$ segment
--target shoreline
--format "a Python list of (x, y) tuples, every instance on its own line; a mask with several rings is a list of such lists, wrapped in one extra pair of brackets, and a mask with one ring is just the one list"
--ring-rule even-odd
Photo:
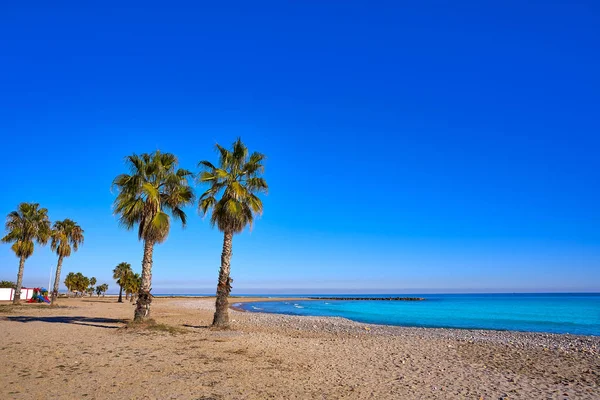
[[(214, 330), (209, 327), (215, 310), (213, 298), (158, 298), (153, 302), (152, 317), (158, 324), (173, 330), (139, 331), (126, 328), (133, 315), (134, 306), (129, 303), (118, 303), (113, 299), (63, 299), (57, 308), (35, 306), (7, 307), (0, 315), (0, 354), (10, 368), (0, 378), (0, 397), (17, 399), (46, 398), (146, 398), (283, 399), (316, 398), (376, 399), (421, 398), (441, 399), (456, 398), (559, 398), (600, 399), (600, 338), (596, 337), (499, 331), (416, 328), (366, 324), (337, 317), (315, 317), (230, 310), (231, 330)], [(153, 365), (140, 374), (137, 367), (140, 363)], [(238, 303), (254, 302), (257, 298), (235, 298)]]
[[(591, 350), (596, 354), (600, 354), (600, 335), (585, 335), (566, 333), (559, 333), (532, 331), (526, 331), (503, 329), (464, 328), (448, 327), (433, 327), (419, 326), (401, 325), (379, 324), (356, 321), (349, 318), (337, 316), (321, 316), (299, 315), (280, 313), (270, 313), (259, 311), (246, 310), (237, 304), (245, 303), (275, 301), (315, 301), (320, 299), (308, 298), (266, 298), (262, 299), (246, 298), (239, 298), (240, 301), (230, 302), (229, 309), (244, 314), (259, 314), (269, 316), (282, 316), (296, 318), (337, 319), (348, 321), (348, 323), (357, 324), (369, 327), (382, 327), (390, 329), (415, 329), (441, 331), (443, 332), (456, 331), (455, 334), (463, 332), (474, 333), (480, 332), (489, 337), (496, 336), (493, 334), (511, 334), (538, 335), (545, 338), (549, 337), (581, 339), (584, 340), (590, 339), (599, 343)], [(459, 337), (465, 335), (455, 335)]]

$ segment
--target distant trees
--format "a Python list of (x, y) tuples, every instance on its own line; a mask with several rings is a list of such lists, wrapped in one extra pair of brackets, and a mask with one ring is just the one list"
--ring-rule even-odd
[(58, 256), (58, 260), (57, 264), (53, 290), (51, 296), (51, 304), (54, 304), (58, 294), (61, 270), (63, 259), (70, 256), (72, 250), (77, 251), (79, 247), (84, 241), (83, 230), (76, 222), (69, 219), (54, 222), (51, 237), (51, 248)]
[(64, 282), (65, 286), (66, 286), (69, 293), (73, 292), (75, 290), (73, 290), (75, 286), (75, 274), (71, 272), (69, 272), (66, 276)]
[(14, 282), (10, 281), (9, 281), (4, 280), (0, 281), (0, 288), (8, 288), (15, 289), (16, 285)]
[(132, 273), (131, 266), (128, 262), (122, 262), (116, 266), (113, 270), (113, 278), (120, 287), (119, 292), (118, 302), (122, 303), (122, 295), (127, 275)]
[(232, 253), (232, 240), (234, 234), (242, 232), (245, 227), (252, 224), (256, 214), (262, 214), (263, 208), (262, 202), (257, 194), (267, 192), (268, 186), (265, 180), (261, 175), (265, 169), (262, 163), (265, 158), (263, 154), (256, 152), (249, 154), (248, 150), (240, 138), (233, 143), (231, 151), (217, 144), (216, 147), (220, 155), (218, 167), (207, 161), (200, 161), (199, 166), (205, 168), (199, 177), (199, 181), (210, 185), (210, 188), (203, 193), (199, 202), (199, 210), (204, 215), (211, 211), (210, 221), (212, 226), (216, 226), (224, 235), (217, 290), (216, 309), (212, 325), (216, 327), (225, 328), (229, 327), (228, 302), (228, 297), (231, 291), (230, 264)]
[(102, 284), (97, 286), (96, 287), (96, 293), (98, 296), (98, 297), (102, 294), (103, 298), (105, 294), (105, 293), (108, 289), (108, 284)]
[[(70, 256), (72, 250), (77, 252), (79, 245), (83, 244), (83, 230), (74, 221), (67, 219), (55, 222), (52, 226), (48, 216), (48, 210), (40, 207), (38, 203), (21, 203), (16, 211), (9, 213), (5, 225), (6, 235), (0, 240), (4, 243), (12, 243), (12, 249), (20, 260), (17, 281), (14, 285), (15, 292), (13, 304), (19, 303), (23, 278), (25, 260), (33, 254), (35, 241), (40, 245), (44, 245), (51, 239), (51, 248), (58, 256), (54, 286), (51, 296), (51, 304), (53, 304), (57, 296), (63, 259)], [(73, 276), (69, 281), (73, 281)]]
[(87, 289), (87, 291), (90, 296), (93, 295), (95, 288), (96, 287), (94, 287), (97, 281), (95, 277), (93, 277), (89, 279), (89, 286)]
[(118, 302), (123, 302), (122, 297), (122, 293), (125, 292), (125, 298), (133, 302), (135, 297), (136, 298), (141, 286), (141, 275), (133, 272), (130, 263), (123, 262), (117, 265), (113, 271), (113, 279), (115, 279), (120, 288)]
[(13, 243), (11, 248), (19, 259), (19, 266), (15, 288), (15, 292), (13, 300), (13, 304), (18, 304), (20, 299), (25, 260), (33, 254), (34, 250), (34, 242), (44, 246), (47, 242), (51, 233), (50, 222), (47, 209), (41, 208), (38, 203), (21, 203), (16, 211), (9, 212), (5, 225), (7, 234), (0, 240), (4, 243)]
[[(67, 288), (69, 292), (75, 293), (75, 298), (79, 293), (82, 297), (84, 293), (90, 293), (89, 286), (90, 288), (90, 278), (86, 277), (80, 272), (74, 273), (70, 272), (66, 277), (64, 283)], [(91, 292), (93, 294), (93, 288)]]
[(142, 281), (141, 275), (137, 273), (133, 273), (133, 271), (130, 271), (125, 278), (124, 289), (126, 293), (126, 298), (129, 296), (131, 302), (133, 303), (140, 289)]
[(171, 226), (171, 216), (180, 221), (185, 227), (186, 221), (186, 215), (182, 208), (187, 205), (193, 204), (194, 196), (188, 181), (193, 172), (178, 167), (178, 160), (173, 154), (156, 151), (154, 153), (128, 156), (125, 161), (130, 170), (130, 174), (122, 174), (116, 177), (113, 182), (113, 186), (119, 192), (114, 202), (114, 213), (119, 216), (120, 224), (129, 230), (138, 225), (138, 239), (143, 241), (144, 247), (141, 278), (142, 282), (138, 292), (138, 298), (134, 315), (134, 321), (141, 321), (150, 317), (150, 306), (152, 301), (151, 288), (151, 276), (154, 244), (165, 242)]

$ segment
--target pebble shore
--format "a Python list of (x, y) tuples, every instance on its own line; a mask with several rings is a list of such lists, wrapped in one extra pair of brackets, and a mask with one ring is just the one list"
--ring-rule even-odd
[[(240, 322), (272, 328), (319, 333), (324, 332), (340, 335), (371, 335), (394, 336), (412, 336), (423, 338), (451, 339), (469, 343), (491, 343), (508, 345), (519, 348), (537, 348), (558, 350), (564, 352), (583, 353), (600, 357), (600, 336), (588, 336), (531, 332), (437, 328), (406, 327), (370, 324), (362, 323), (339, 317), (325, 317), (299, 316), (243, 311), (232, 307), (233, 318)], [(197, 303), (186, 303), (185, 306), (208, 308), (212, 307), (211, 303), (203, 302)]]

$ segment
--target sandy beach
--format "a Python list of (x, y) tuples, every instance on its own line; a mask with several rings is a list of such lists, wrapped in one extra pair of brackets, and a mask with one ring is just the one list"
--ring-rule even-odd
[[(0, 399), (56, 399), (61, 398), (110, 399), (385, 399), (485, 399), (511, 398), (534, 399), (600, 399), (600, 337), (469, 330), (406, 328), (362, 324), (339, 318), (300, 317), (230, 311), (234, 327), (228, 331), (209, 330), (214, 299), (156, 298), (153, 304), (153, 319), (174, 328), (174, 332), (124, 329), (133, 312), (133, 305), (108, 298), (59, 299), (60, 308), (0, 305), (0, 354), (2, 361), (0, 380)], [(249, 300), (235, 298), (231, 304)]]

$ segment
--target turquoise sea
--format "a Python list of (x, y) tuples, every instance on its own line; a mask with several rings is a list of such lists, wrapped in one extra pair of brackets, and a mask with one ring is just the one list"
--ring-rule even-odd
[(249, 311), (311, 316), (338, 316), (361, 322), (399, 326), (505, 330), (540, 332), (600, 336), (600, 293), (553, 294), (431, 294), (397, 295), (393, 294), (379, 295), (313, 295), (309, 297), (424, 297), (425, 301), (373, 301), (317, 300), (289, 302), (285, 301), (257, 302), (240, 304), (243, 309)]

